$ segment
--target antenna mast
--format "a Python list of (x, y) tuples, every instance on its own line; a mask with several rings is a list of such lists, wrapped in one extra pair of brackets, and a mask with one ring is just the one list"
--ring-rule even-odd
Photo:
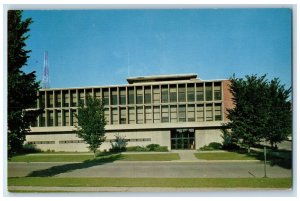
[(45, 89), (49, 88), (50, 87), (49, 82), (49, 76), (48, 61), (48, 53), (49, 52), (45, 51), (44, 56), (44, 64), (43, 73), (42, 86), (43, 84), (42, 88)]

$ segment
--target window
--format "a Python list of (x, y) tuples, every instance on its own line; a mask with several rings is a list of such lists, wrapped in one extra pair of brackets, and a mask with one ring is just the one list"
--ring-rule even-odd
[(212, 99), (212, 83), (206, 83), (205, 89), (206, 93), (205, 92), (206, 97), (206, 101), (211, 101)]
[(48, 111), (48, 118), (47, 116), (48, 121), (48, 125), (46, 126), (51, 126), (51, 128), (54, 124), (54, 116), (53, 111)]
[(136, 98), (137, 104), (143, 104), (143, 91), (142, 87), (137, 87), (137, 91)]
[(134, 104), (135, 103), (134, 100), (134, 88), (128, 88), (128, 104)]
[(119, 90), (119, 94), (120, 98), (119, 99), (120, 105), (125, 105), (126, 103), (126, 89), (124, 88), (120, 88)]
[(187, 113), (188, 117), (188, 122), (194, 122), (195, 120), (195, 106), (193, 105), (188, 105), (188, 115)]
[(150, 104), (151, 102), (151, 88), (149, 87), (145, 87), (145, 104)]
[(151, 106), (145, 106), (145, 117), (146, 123), (153, 123), (152, 118), (152, 111)]
[(93, 94), (92, 89), (86, 89), (86, 95), (91, 97), (92, 98), (93, 98)]
[(62, 126), (61, 119), (61, 111), (60, 110), (56, 110), (56, 119), (55, 126)]
[(120, 124), (126, 124), (127, 123), (126, 120), (126, 108), (120, 108)]
[(213, 115), (212, 104), (206, 104), (206, 121), (212, 121), (213, 119)]
[(195, 100), (195, 91), (194, 84), (188, 84), (187, 89), (187, 98), (189, 102), (194, 102)]
[(128, 111), (129, 124), (135, 124), (135, 108), (134, 107), (130, 107), (129, 106)]
[(203, 122), (204, 120), (204, 105), (202, 104), (198, 104), (197, 107), (197, 121), (199, 122)]
[(69, 92), (67, 91), (63, 91), (63, 107), (69, 107), (70, 99)]
[(70, 92), (71, 94), (71, 107), (76, 107), (77, 105), (77, 98), (76, 91), (74, 90)]
[(104, 111), (105, 121), (106, 119), (107, 124), (110, 124), (109, 117), (109, 108), (105, 108)]
[(143, 107), (137, 107), (136, 111), (137, 109), (137, 124), (143, 124), (144, 122), (143, 111)]
[(161, 97), (162, 95), (161, 99), (162, 97), (162, 103), (168, 103), (168, 86), (162, 86), (161, 89), (162, 93)]
[(186, 100), (186, 90), (185, 85), (179, 85), (178, 88), (178, 102), (185, 102)]
[(84, 96), (84, 90), (78, 90), (79, 102), (85, 103), (84, 102), (84, 98), (85, 94)]
[(179, 108), (179, 122), (186, 122), (186, 106), (184, 105), (180, 105)]
[(176, 85), (170, 85), (170, 102), (177, 102), (177, 89)]
[(215, 83), (214, 84), (214, 100), (221, 100), (221, 83), (219, 82)]
[(76, 114), (76, 110), (74, 109), (72, 109), (71, 112), (71, 126), (77, 126), (78, 124), (77, 119), (75, 115)]
[(53, 92), (47, 92), (47, 107), (53, 107)]
[(40, 107), (43, 108), (45, 107), (45, 93), (44, 92), (40, 92)]
[(160, 123), (160, 107), (158, 106), (153, 106), (153, 113), (154, 123)]
[(40, 126), (43, 127), (45, 127), (46, 115), (45, 111), (44, 111), (41, 116), (40, 122)]
[(153, 86), (153, 103), (160, 103), (160, 95), (159, 86)]
[(70, 122), (69, 118), (70, 116), (69, 115), (69, 111), (68, 110), (64, 110), (63, 119), (63, 125), (65, 126), (69, 126), (69, 120)]
[(172, 105), (171, 107), (170, 105), (170, 116), (171, 122), (177, 122), (177, 106), (176, 105)]
[(203, 101), (204, 99), (204, 98), (203, 83), (197, 83), (196, 88), (196, 93), (197, 101)]
[(55, 107), (61, 107), (61, 91), (55, 91)]
[(215, 117), (215, 121), (221, 121), (222, 119), (221, 105), (222, 104), (219, 103), (215, 104), (215, 109), (214, 107), (215, 111), (214, 113)]
[(99, 100), (100, 100), (101, 96), (100, 98), (100, 89), (95, 89), (94, 92), (95, 98)]
[(112, 108), (111, 111), (112, 115), (111, 116), (111, 123), (114, 124), (118, 124), (118, 109), (116, 108)]
[(168, 106), (162, 106), (161, 119), (161, 121), (162, 123), (169, 122), (169, 110)]
[(117, 105), (118, 103), (118, 101), (117, 88), (112, 88), (111, 91), (111, 105)]
[(102, 98), (103, 96), (104, 105), (109, 105), (109, 89), (105, 88), (107, 89), (103, 89), (102, 91), (103, 95)]

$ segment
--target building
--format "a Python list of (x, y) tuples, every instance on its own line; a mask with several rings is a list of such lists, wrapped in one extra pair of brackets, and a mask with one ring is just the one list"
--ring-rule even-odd
[(178, 75), (169, 75), (138, 77), (127, 78), (128, 84), (115, 86), (45, 89), (40, 90), (37, 108), (45, 108), (44, 113), (38, 117), (37, 121), (31, 128), (31, 132), (26, 137), (26, 142), (34, 144), (39, 148), (43, 150), (68, 151), (87, 151), (87, 145), (79, 138), (77, 138), (74, 130), (77, 123), (74, 115), (77, 111), (77, 105), (80, 99), (84, 101), (87, 94), (96, 98), (102, 98), (105, 102), (105, 115), (108, 122), (106, 128), (106, 140), (100, 147), (101, 150), (108, 150), (111, 146), (110, 142), (115, 139), (116, 134), (123, 136), (128, 140), (128, 146), (145, 146), (149, 144), (159, 144), (162, 146), (167, 146), (170, 150), (175, 149), (197, 149), (212, 142), (222, 142), (220, 127), (227, 120), (226, 113), (226, 108), (232, 108), (231, 94), (228, 87), (229, 80), (203, 80), (197, 79), (197, 74), (180, 74)]

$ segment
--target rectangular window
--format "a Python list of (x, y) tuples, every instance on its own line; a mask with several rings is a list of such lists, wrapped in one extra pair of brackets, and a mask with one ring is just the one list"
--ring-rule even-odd
[(212, 104), (206, 104), (206, 121), (213, 121), (213, 115)]
[(196, 95), (197, 101), (203, 101), (204, 100), (204, 96), (203, 83), (197, 83), (196, 86)]
[(46, 121), (46, 115), (45, 111), (44, 111), (41, 116), (40, 122), (40, 126), (43, 127), (47, 126), (46, 125), (45, 123)]
[(118, 105), (118, 99), (117, 88), (112, 88), (111, 91), (111, 105)]
[(62, 126), (61, 117), (61, 111), (60, 110), (56, 110), (56, 119), (55, 126)]
[(119, 91), (119, 98), (120, 96), (119, 101), (120, 105), (126, 105), (126, 89), (124, 88), (120, 88)]
[(168, 103), (168, 86), (162, 86), (161, 89), (161, 95), (162, 103)]
[(67, 91), (63, 91), (63, 107), (69, 107), (70, 99), (69, 92)]
[(47, 107), (49, 108), (53, 107), (53, 92), (47, 92)]
[(128, 104), (135, 104), (134, 99), (134, 88), (132, 87), (133, 88), (128, 88)]
[(84, 97), (85, 99), (84, 90), (78, 90), (79, 102), (85, 103), (84, 102)]
[(175, 102), (176, 104), (177, 100), (177, 89), (176, 85), (170, 85), (170, 102)]
[(162, 123), (169, 122), (169, 110), (168, 106), (162, 106), (161, 117), (161, 121)]
[(171, 122), (177, 122), (177, 106), (176, 105), (172, 105), (171, 107), (170, 105), (170, 116)]
[(194, 102), (195, 100), (195, 91), (194, 84), (188, 84), (187, 89), (187, 98), (189, 102)]
[(136, 88), (137, 90), (136, 98), (137, 104), (143, 104), (143, 91), (142, 87), (138, 87)]
[(198, 104), (197, 107), (197, 121), (199, 122), (203, 122), (204, 120), (204, 105), (202, 104)]
[(77, 118), (76, 118), (75, 114), (77, 113), (75, 109), (72, 109), (71, 112), (71, 124), (69, 125), (73, 126), (77, 126), (78, 124)]
[(101, 96), (100, 98), (100, 89), (94, 89), (94, 94), (96, 99), (100, 100)]
[(109, 90), (110, 89), (106, 88), (102, 90), (103, 95), (102, 95), (104, 103), (104, 105), (109, 105)]
[(153, 106), (153, 115), (154, 123), (160, 123), (160, 107), (158, 106)]
[(48, 125), (46, 125), (52, 127), (54, 124), (54, 116), (53, 111), (48, 111)]
[(55, 91), (55, 107), (61, 107), (61, 91)]
[(137, 112), (137, 124), (143, 124), (144, 122), (143, 111), (143, 107), (137, 107), (136, 112), (137, 110), (136, 114)]
[(40, 106), (41, 108), (45, 108), (45, 92), (40, 92)]
[(217, 82), (215, 83), (214, 84), (214, 100), (219, 101), (217, 100), (221, 100), (221, 82)]
[(105, 119), (108, 125), (109, 123), (110, 125), (109, 116), (109, 108), (105, 108), (104, 111)]
[(63, 119), (63, 125), (65, 126), (69, 126), (69, 121), (70, 123), (69, 116), (70, 118), (69, 114), (69, 111), (68, 110), (64, 110)]
[(111, 111), (112, 115), (111, 116), (111, 123), (114, 124), (118, 124), (118, 109), (116, 108), (112, 108)]
[(215, 117), (215, 121), (221, 121), (222, 119), (222, 115), (221, 108), (222, 108), (220, 103), (216, 103), (218, 104), (215, 104), (214, 110), (216, 111), (214, 113)]
[(127, 123), (126, 120), (126, 108), (120, 108), (120, 124), (126, 124)]
[(76, 107), (77, 105), (77, 98), (76, 91), (74, 90), (69, 92), (71, 93), (71, 107)]
[(186, 90), (185, 85), (179, 85), (178, 88), (178, 101), (181, 102), (185, 102), (186, 100)]
[(129, 106), (128, 111), (129, 124), (135, 124), (135, 108), (134, 107), (130, 107)]
[(188, 117), (188, 122), (195, 122), (195, 106), (193, 105), (188, 105), (188, 115), (187, 113)]
[(86, 89), (86, 96), (89, 96), (93, 98), (93, 94), (92, 89)]
[(145, 104), (150, 104), (151, 102), (151, 88), (149, 87), (145, 87)]
[(212, 99), (212, 83), (206, 83), (205, 88), (206, 101), (211, 101)]
[(151, 106), (145, 106), (145, 117), (146, 123), (153, 123), (152, 118), (152, 111)]
[(160, 103), (160, 93), (159, 86), (153, 86), (153, 103)]
[(179, 108), (179, 122), (186, 122), (186, 106), (184, 105), (180, 105)]

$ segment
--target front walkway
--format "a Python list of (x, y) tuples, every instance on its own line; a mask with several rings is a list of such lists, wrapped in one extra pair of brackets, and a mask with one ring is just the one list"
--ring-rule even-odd
[(199, 159), (196, 158), (194, 154), (195, 152), (196, 154), (196, 150), (173, 150), (170, 152), (174, 153), (178, 153), (180, 157), (179, 161), (182, 162), (199, 162)]

